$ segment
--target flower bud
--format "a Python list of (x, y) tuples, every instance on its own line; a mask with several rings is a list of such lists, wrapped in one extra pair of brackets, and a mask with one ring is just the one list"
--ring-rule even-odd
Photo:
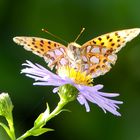
[(8, 94), (9, 93), (1, 93), (0, 96), (0, 115), (5, 117), (9, 117), (9, 114), (10, 116), (13, 109), (13, 105), (11, 100)]
[(65, 84), (65, 85), (59, 87), (59, 92), (58, 93), (61, 99), (67, 101), (68, 102), (72, 101), (76, 99), (78, 95), (78, 91), (73, 85), (69, 84)]

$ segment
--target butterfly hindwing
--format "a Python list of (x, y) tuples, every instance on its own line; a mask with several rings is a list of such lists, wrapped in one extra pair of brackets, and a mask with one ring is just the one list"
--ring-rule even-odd
[(124, 47), (127, 42), (132, 40), (134, 38), (140, 33), (140, 29), (138, 28), (134, 28), (136, 29), (130, 29), (113, 32), (102, 35), (91, 40), (87, 42), (83, 45), (82, 46), (83, 51), (84, 49), (84, 54), (87, 59), (87, 62), (85, 62), (85, 67), (87, 68), (88, 72), (89, 73), (93, 75), (93, 77), (97, 77), (101, 75), (103, 75), (110, 70), (111, 66), (111, 64), (115, 64), (117, 57), (116, 53), (123, 47)]
[(29, 51), (31, 51), (35, 54), (41, 57), (43, 57), (48, 64), (48, 66), (52, 69), (54, 65), (61, 65), (60, 60), (64, 57), (65, 51), (65, 46), (59, 43), (46, 39), (35, 37), (15, 37), (13, 40), (18, 44), (24, 46), (25, 49)]
[(90, 45), (90, 46), (82, 48), (84, 52), (82, 58), (83, 64), (84, 62), (83, 66), (84, 68), (82, 69), (86, 70), (87, 73), (92, 74), (93, 78), (100, 76), (98, 75), (103, 75), (110, 70), (111, 66), (111, 64), (115, 64), (115, 63), (117, 59), (117, 55), (111, 52), (113, 51), (109, 50), (111, 51), (107, 51), (107, 49), (105, 47), (97, 45)]

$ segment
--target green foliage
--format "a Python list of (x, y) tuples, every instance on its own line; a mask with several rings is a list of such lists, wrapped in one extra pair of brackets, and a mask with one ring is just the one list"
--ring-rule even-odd
[(55, 131), (53, 129), (47, 128), (38, 128), (40, 129), (36, 129), (31, 132), (30, 135), (37, 136), (42, 135), (42, 134), (47, 132), (50, 131)]
[(12, 139), (13, 136), (12, 135), (10, 131), (9, 127), (7, 127), (4, 123), (0, 122), (0, 126), (3, 127), (3, 128), (11, 139)]

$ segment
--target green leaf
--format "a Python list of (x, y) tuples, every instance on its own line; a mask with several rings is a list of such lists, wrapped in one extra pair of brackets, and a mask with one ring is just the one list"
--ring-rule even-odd
[(46, 103), (47, 108), (45, 112), (49, 115), (50, 113), (50, 109), (48, 103)]
[(47, 107), (44, 113), (41, 113), (35, 121), (34, 124), (34, 126), (36, 126), (40, 125), (40, 128), (44, 126), (46, 124), (45, 119), (49, 116), (50, 112), (50, 109), (48, 104), (47, 103)]
[(41, 128), (33, 130), (29, 133), (34, 136), (38, 136), (49, 131), (55, 131), (53, 129), (47, 128)]
[(0, 127), (1, 125), (12, 140), (12, 135), (10, 131), (9, 127), (7, 127), (4, 123), (0, 123)]
[(61, 113), (62, 112), (72, 112), (68, 109), (61, 109), (55, 116)]
[(45, 113), (41, 113), (35, 121), (34, 124), (34, 126), (38, 126), (40, 122), (40, 127), (41, 127), (46, 124), (45, 123), (43, 120), (44, 114)]

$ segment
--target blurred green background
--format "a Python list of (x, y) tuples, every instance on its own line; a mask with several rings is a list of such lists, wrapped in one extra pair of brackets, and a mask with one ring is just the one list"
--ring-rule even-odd
[[(21, 46), (16, 45), (11, 39), (15, 36), (21, 35), (28, 36), (35, 36), (47, 38), (64, 43), (41, 31), (42, 28), (46, 28), (51, 32), (55, 34), (69, 42), (73, 41), (83, 26), (86, 30), (77, 43), (82, 44), (92, 38), (105, 33), (122, 29), (137, 27), (140, 27), (140, 0), (61, 0), (26, 0), (22, 1), (16, 0), (0, 0), (0, 49), (1, 47), (0, 56), (0, 91), (8, 92), (10, 95), (14, 105), (14, 120), (16, 129), (16, 133), (19, 137), (27, 129), (31, 128), (35, 119), (40, 113), (44, 111), (46, 100), (52, 109), (55, 107), (59, 99), (57, 95), (51, 93), (52, 87), (46, 87), (32, 86), (33, 80), (26, 77), (19, 73), (22, 67), (21, 64), (27, 60), (47, 66), (44, 60), (33, 54), (24, 50)], [(48, 123), (48, 127), (54, 128), (56, 131), (44, 134), (39, 137), (29, 137), (28, 140), (43, 140), (47, 139), (52, 140), (56, 139), (69, 140), (76, 139), (85, 140), (140, 140), (140, 36), (138, 36), (124, 48), (122, 50), (118, 55), (118, 61), (111, 71), (105, 75), (94, 80), (96, 84), (104, 84), (105, 86), (103, 90), (107, 92), (117, 92), (121, 94), (117, 99), (124, 101), (124, 104), (120, 106), (120, 111), (123, 117), (116, 117), (109, 113), (104, 114), (102, 110), (98, 107), (90, 103), (91, 113), (86, 113), (84, 108), (76, 101), (69, 104), (66, 107), (72, 111), (71, 113), (66, 112), (62, 113)], [(0, 140), (9, 140), (9, 139), (1, 127), (0, 130)]]

